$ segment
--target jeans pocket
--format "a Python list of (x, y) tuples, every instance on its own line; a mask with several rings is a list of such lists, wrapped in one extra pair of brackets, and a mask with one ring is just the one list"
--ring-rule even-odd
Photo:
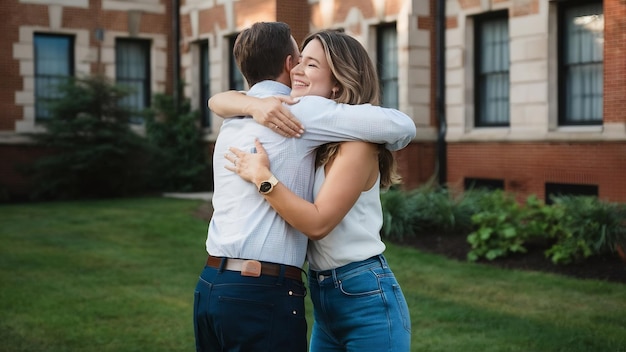
[(378, 277), (373, 271), (364, 271), (357, 275), (348, 277), (339, 281), (339, 289), (344, 295), (351, 296), (367, 296), (381, 293), (381, 290)]
[(302, 282), (295, 282), (290, 286), (290, 295), (292, 295), (298, 297), (305, 297), (307, 294), (307, 289), (304, 283)]
[(224, 342), (224, 346), (240, 346), (242, 350), (257, 351), (269, 351), (271, 348), (273, 327), (274, 323), (274, 305), (269, 303), (247, 298), (231, 297), (220, 296), (219, 299), (219, 313), (217, 317), (218, 332)]

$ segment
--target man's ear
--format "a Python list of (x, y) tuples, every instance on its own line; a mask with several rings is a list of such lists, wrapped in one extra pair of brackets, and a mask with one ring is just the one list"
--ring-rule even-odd
[(292, 68), (295, 66), (293, 63), (294, 58), (293, 55), (288, 55), (285, 60), (284, 66), (284, 70), (288, 73), (290, 73)]

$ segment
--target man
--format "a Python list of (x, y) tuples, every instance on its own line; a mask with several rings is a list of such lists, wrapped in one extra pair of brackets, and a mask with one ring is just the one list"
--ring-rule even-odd
[[(249, 117), (227, 119), (223, 124), (215, 146), (213, 165), (215, 179), (213, 202), (214, 213), (209, 226), (206, 248), (209, 255), (206, 266), (201, 274), (195, 293), (194, 317), (197, 351), (281, 351), (298, 352), (307, 350), (304, 302), (305, 291), (300, 269), (304, 263), (307, 243), (307, 238), (287, 224), (270, 206), (259, 193), (270, 193), (277, 182), (273, 176), (258, 187), (243, 180), (236, 174), (225, 169), (226, 160), (224, 156), (232, 145), (243, 150), (253, 150), (255, 137), (261, 140), (269, 156), (273, 171), (281, 182), (299, 196), (312, 201), (315, 149), (323, 143), (348, 140), (363, 140), (376, 143), (387, 143), (392, 150), (404, 147), (415, 134), (415, 125), (409, 117), (397, 111), (368, 105), (358, 106), (342, 105), (320, 97), (311, 98), (305, 97), (291, 108), (292, 113), (307, 126), (307, 131), (299, 138), (286, 138), (259, 124)], [(289, 71), (297, 64), (299, 52), (287, 24), (276, 23), (257, 23), (242, 32), (235, 43), (234, 54), (241, 71), (251, 88), (247, 95), (258, 97), (289, 94), (290, 78)]]

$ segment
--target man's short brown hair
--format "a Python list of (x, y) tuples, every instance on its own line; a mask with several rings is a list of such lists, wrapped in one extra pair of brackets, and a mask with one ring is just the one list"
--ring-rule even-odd
[(265, 80), (274, 80), (281, 74), (286, 57), (290, 55), (295, 55), (290, 28), (286, 23), (280, 22), (257, 22), (250, 27), (242, 31), (238, 36), (234, 44), (233, 53), (238, 66), (250, 87), (259, 82)]

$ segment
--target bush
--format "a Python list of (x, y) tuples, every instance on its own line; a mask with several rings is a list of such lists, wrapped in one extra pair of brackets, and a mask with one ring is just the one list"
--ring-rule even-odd
[(414, 235), (414, 226), (416, 211), (415, 205), (412, 201), (408, 194), (400, 190), (393, 188), (381, 194), (381, 201), (383, 213), (383, 224), (381, 232), (384, 237), (399, 240), (403, 240), (405, 235), (410, 237)]
[(206, 190), (212, 187), (212, 173), (211, 164), (207, 159), (207, 155), (200, 128), (197, 124), (199, 120), (197, 111), (192, 113), (188, 99), (183, 101), (177, 110), (175, 106), (173, 97), (159, 93), (154, 100), (153, 109), (149, 110), (146, 119), (147, 138), (152, 148), (153, 157), (152, 161), (153, 173), (152, 183), (155, 188), (165, 191), (191, 191)]
[(473, 261), (483, 258), (490, 260), (516, 253), (526, 253), (526, 245), (535, 244), (547, 249), (544, 254), (556, 264), (564, 264), (582, 260), (590, 256), (616, 252), (618, 244), (626, 248), (626, 205), (614, 204), (601, 201), (595, 197), (560, 197), (554, 199), (555, 205), (546, 205), (534, 195), (529, 196), (521, 206), (511, 194), (502, 191), (468, 190), (460, 197), (454, 197), (445, 189), (428, 185), (411, 191), (391, 190), (381, 195), (384, 220), (382, 233), (384, 237), (401, 240), (406, 236), (415, 236), (425, 232), (446, 233), (469, 233), (467, 240), (471, 248), (467, 255), (468, 260)]
[(119, 103), (129, 92), (112, 84), (105, 77), (95, 76), (81, 79), (73, 79), (59, 87), (61, 98), (50, 106), (52, 118), (45, 122), (46, 132), (32, 135), (33, 139), (54, 151), (51, 155), (42, 158), (27, 169), (33, 180), (33, 198), (47, 198), (60, 199), (119, 196), (139, 193), (145, 189), (147, 176), (146, 167), (146, 142), (130, 129), (129, 122), (131, 111)]
[(480, 200), (480, 211), (472, 216), (472, 221), (478, 228), (467, 236), (468, 241), (472, 248), (468, 254), (468, 260), (475, 261), (482, 257), (491, 260), (516, 252), (527, 252), (524, 247), (525, 237), (519, 225), (523, 216), (523, 211), (515, 199), (511, 195), (499, 190), (485, 194), (485, 197)]
[(457, 197), (447, 189), (435, 186), (427, 186), (420, 188), (414, 193), (417, 211), (416, 218), (416, 225), (419, 233), (431, 232), (435, 232), (443, 234), (460, 233), (465, 233), (471, 229), (473, 225), (471, 219), (475, 205), (473, 197), (474, 193), (468, 193)]
[(382, 233), (384, 237), (402, 240), (406, 236), (412, 237), (426, 232), (449, 233), (466, 233), (471, 227), (471, 215), (473, 211), (474, 203), (471, 197), (454, 198), (446, 189), (431, 185), (427, 185), (408, 192), (393, 189), (381, 194), (381, 199), (383, 211), (383, 226)]
[(557, 231), (550, 234), (555, 241), (554, 245), (545, 252), (546, 256), (550, 258), (555, 264), (565, 264), (581, 260), (594, 255), (616, 252), (616, 245), (626, 243), (626, 205), (604, 202), (595, 197), (577, 196), (564, 196), (554, 198), (553, 208), (557, 209), (564, 214), (561, 220), (562, 231)]
[(512, 253), (525, 253), (527, 244), (532, 241), (543, 242), (548, 239), (559, 236), (565, 232), (562, 222), (564, 217), (562, 209), (547, 206), (534, 195), (529, 196), (523, 205), (519, 205), (512, 195), (499, 190), (484, 194), (484, 198), (479, 201), (481, 210), (471, 218), (478, 229), (468, 235), (468, 241), (473, 248), (468, 254), (468, 260), (475, 261), (483, 257), (490, 260), (506, 256)]

